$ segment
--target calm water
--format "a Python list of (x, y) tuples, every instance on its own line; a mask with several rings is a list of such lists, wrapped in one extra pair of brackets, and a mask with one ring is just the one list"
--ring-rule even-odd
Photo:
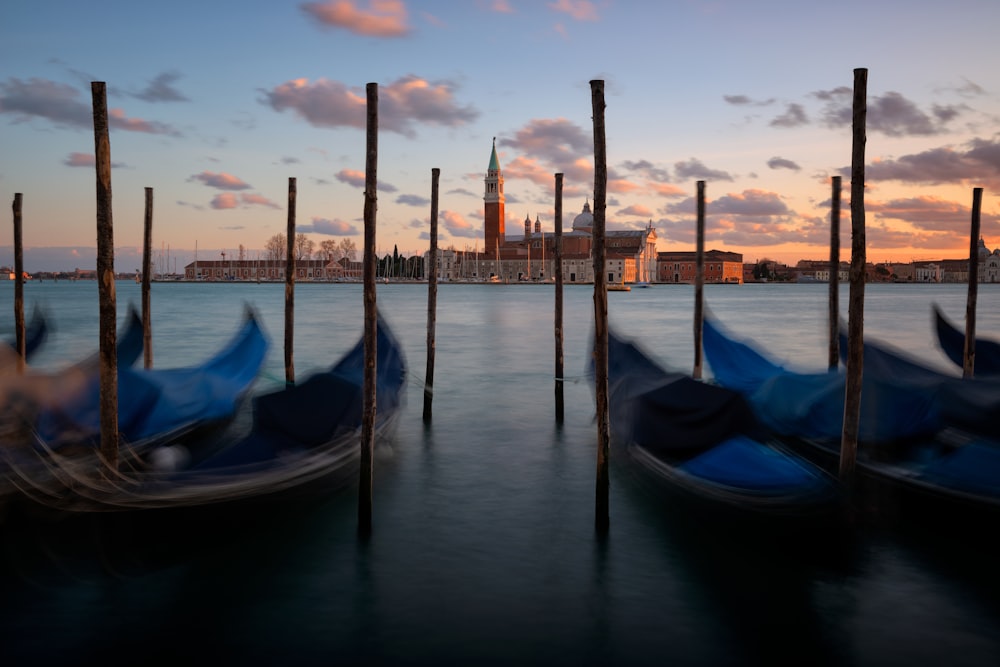
[[(433, 424), (425, 428), (421, 420), (426, 352), (427, 286), (379, 285), (378, 304), (405, 344), (411, 370), (408, 400), (395, 439), (376, 459), (373, 538), (362, 544), (356, 537), (356, 490), (350, 490), (288, 516), (262, 512), (250, 526), (225, 526), (173, 549), (140, 532), (112, 535), (94, 526), (4, 531), (0, 540), (0, 650), (5, 664), (186, 663), (206, 658), (262, 664), (590, 664), (765, 665), (1000, 664), (1000, 578), (994, 573), (995, 554), (932, 528), (868, 527), (827, 553), (725, 532), (716, 523), (688, 521), (679, 508), (649, 493), (618, 465), (612, 466), (611, 531), (606, 540), (595, 537), (593, 526), (596, 432), (591, 388), (583, 378), (592, 318), (592, 288), (573, 285), (565, 291), (566, 416), (562, 428), (553, 421), (553, 288), (544, 286), (441, 286), (439, 290)], [(283, 379), (283, 285), (155, 284), (152, 297), (155, 363), (161, 367), (192, 364), (211, 354), (234, 329), (245, 303), (260, 310), (273, 345), (259, 391)], [(706, 304), (731, 330), (750, 336), (805, 370), (826, 367), (826, 288), (821, 285), (706, 286)], [(693, 288), (656, 286), (608, 296), (611, 324), (671, 367), (691, 370)], [(889, 339), (945, 369), (949, 365), (933, 343), (930, 304), (937, 301), (957, 323), (965, 316), (965, 285), (867, 286), (865, 335)], [(361, 333), (362, 295), (360, 285), (300, 285), (296, 287), (295, 362), (297, 377), (333, 362)], [(58, 328), (36, 365), (55, 368), (96, 348), (97, 285), (91, 282), (29, 284), (25, 301), (46, 306)], [(1000, 287), (985, 285), (979, 291), (978, 332), (1000, 338)], [(139, 286), (125, 281), (118, 285), (119, 310), (139, 301)], [(0, 285), (0, 310), (12, 314), (13, 285)], [(2, 317), (0, 335), (12, 330), (13, 315)], [(846, 318), (847, 286), (840, 293)]]

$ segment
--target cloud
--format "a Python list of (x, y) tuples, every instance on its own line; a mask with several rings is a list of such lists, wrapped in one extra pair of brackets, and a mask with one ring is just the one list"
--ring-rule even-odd
[[(874, 215), (877, 220), (888, 219), (902, 221), (921, 231), (944, 232), (958, 236), (967, 232), (971, 215), (971, 206), (932, 196), (917, 196), (919, 197), (894, 199), (882, 202), (866, 200), (864, 209)], [(997, 220), (997, 216), (986, 214), (984, 221), (992, 223)]]
[(133, 96), (139, 99), (149, 102), (179, 102), (188, 101), (190, 100), (171, 85), (181, 77), (177, 72), (164, 72), (159, 75), (149, 82), (146, 88)]
[(650, 162), (646, 160), (641, 160), (637, 161), (627, 161), (622, 165), (624, 169), (637, 172), (655, 182), (669, 182), (670, 179), (668, 170), (655, 166)]
[(572, 161), (581, 156), (591, 155), (593, 151), (593, 138), (577, 125), (564, 118), (554, 119), (533, 119), (515, 133), (514, 138), (502, 139), (498, 142), (501, 146), (513, 148), (542, 158), (551, 164), (558, 164)]
[(788, 105), (785, 112), (771, 120), (769, 124), (773, 127), (797, 127), (808, 123), (808, 118), (802, 105), (793, 103)]
[(599, 21), (596, 6), (589, 0), (557, 0), (548, 4), (549, 8), (556, 12), (568, 14), (572, 18), (578, 21)]
[(245, 208), (249, 206), (261, 206), (274, 209), (280, 209), (281, 207), (267, 198), (260, 195), (248, 193), (237, 194), (230, 192), (225, 192), (215, 196), (210, 203), (210, 207), (217, 210), (227, 210), (237, 208), (241, 206)]
[[(994, 188), (1000, 187), (1000, 140), (975, 139), (966, 144), (965, 150), (948, 147), (935, 148), (920, 153), (905, 155), (895, 159), (878, 160), (866, 167), (866, 179), (872, 181), (898, 181), (908, 183), (934, 185), (963, 183), (990, 184)], [(846, 167), (841, 173), (849, 178), (850, 170)]]
[[(334, 176), (337, 180), (356, 188), (363, 189), (366, 182), (366, 176), (364, 172), (356, 170), (347, 169), (343, 169)], [(377, 191), (388, 192), (395, 192), (399, 189), (390, 183), (378, 181), (376, 187)]]
[(448, 210), (440, 212), (440, 220), (444, 229), (453, 237), (474, 238), (478, 237), (479, 230), (463, 218), (459, 213)]
[(795, 171), (799, 171), (801, 169), (799, 165), (793, 161), (776, 156), (767, 161), (767, 165), (772, 169), (787, 169)]
[[(913, 102), (907, 99), (899, 93), (890, 91), (884, 95), (871, 97), (867, 99), (866, 129), (894, 137), (917, 136), (931, 136), (948, 131), (947, 124), (958, 117), (967, 109), (963, 106), (934, 105), (930, 114), (924, 112)], [(852, 125), (853, 117), (853, 90), (848, 87), (840, 87), (827, 91), (819, 91), (811, 94), (824, 103), (821, 113), (824, 124), (830, 127), (840, 127)]]
[(332, 220), (314, 217), (309, 225), (297, 225), (296, 230), (305, 233), (316, 233), (331, 236), (354, 236), (359, 233), (358, 229), (349, 223), (341, 220)]
[(772, 98), (765, 100), (755, 100), (745, 95), (739, 94), (741, 95), (724, 95), (723, 97), (724, 101), (731, 105), (740, 106), (767, 106), (773, 104), (775, 100)]
[(647, 218), (651, 217), (653, 215), (653, 211), (645, 205), (632, 205), (618, 211), (616, 215), (623, 216), (635, 216)]
[[(413, 126), (418, 123), (451, 127), (463, 125), (476, 119), (479, 114), (472, 106), (461, 107), (456, 104), (453, 97), (454, 84), (446, 81), (430, 82), (410, 74), (378, 89), (379, 129), (398, 133), (409, 138), (417, 136)], [(311, 84), (307, 79), (297, 79), (280, 85), (269, 91), (263, 91), (264, 97), (260, 102), (279, 112), (291, 110), (312, 125), (318, 127), (342, 127), (365, 128), (367, 121), (367, 91), (356, 87), (350, 88), (341, 82), (321, 79)]]
[[(15, 78), (10, 78), (0, 85), (0, 113), (14, 114), (17, 122), (23, 122), (35, 117), (46, 119), (57, 126), (93, 129), (93, 106), (79, 102), (80, 93), (77, 88), (47, 80), (34, 78), (25, 81)], [(122, 109), (109, 109), (108, 120), (110, 129), (174, 136), (181, 136), (176, 129), (167, 124), (127, 117)]]
[[(65, 166), (74, 167), (88, 167), (93, 168), (96, 164), (96, 160), (94, 154), (74, 152), (67, 156), (63, 163)], [(125, 163), (111, 161), (111, 168), (122, 168), (126, 166)]]
[(191, 176), (188, 181), (201, 181), (204, 185), (222, 190), (229, 190), (234, 191), (250, 189), (251, 186), (235, 176), (225, 173), (206, 172)]
[(514, 13), (514, 11), (507, 0), (493, 0), (490, 7), (491, 11), (499, 13)]
[(369, 0), (367, 8), (359, 8), (353, 0), (328, 0), (322, 3), (305, 3), (299, 6), (309, 16), (323, 27), (341, 28), (362, 36), (383, 37), (402, 37), (410, 32), (407, 22), (406, 5), (400, 0)]
[(429, 199), (417, 195), (403, 194), (396, 198), (396, 203), (410, 206), (421, 207), (427, 206), (431, 203)]
[(675, 171), (678, 177), (687, 180), (694, 179), (699, 180), (734, 181), (733, 177), (725, 171), (709, 169), (699, 160), (692, 158), (690, 160), (675, 163)]

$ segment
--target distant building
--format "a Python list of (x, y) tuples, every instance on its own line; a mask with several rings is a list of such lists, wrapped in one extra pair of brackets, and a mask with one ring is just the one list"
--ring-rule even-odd
[[(196, 260), (185, 266), (184, 279), (194, 281), (284, 281), (286, 274), (286, 260), (244, 260)], [(345, 264), (352, 264), (345, 259), (338, 262), (311, 259), (295, 260), (296, 280), (309, 281), (328, 281), (341, 280), (349, 276), (350, 272), (345, 268)]]
[[(528, 215), (524, 220), (522, 237), (506, 235), (504, 180), (494, 142), (484, 182), (484, 248), (458, 250), (454, 248), (437, 249), (436, 258), (429, 251), (424, 255), (425, 275), (433, 261), (442, 280), (494, 282), (551, 281), (558, 267), (566, 283), (592, 283), (594, 279), (593, 254), (593, 216), (588, 199), (581, 213), (574, 218), (571, 228), (561, 234), (562, 266), (555, 267), (555, 234), (543, 232), (538, 215), (533, 223)], [(624, 230), (605, 230), (605, 269), (607, 281), (612, 283), (645, 281), (653, 282), (656, 269), (656, 233), (650, 221), (644, 229)]]
[[(739, 253), (715, 250), (708, 250), (703, 253), (704, 270), (703, 279), (705, 283), (732, 283), (739, 284), (744, 282), (743, 256)], [(684, 251), (657, 252), (657, 281), (665, 283), (695, 283), (697, 268), (697, 253)]]

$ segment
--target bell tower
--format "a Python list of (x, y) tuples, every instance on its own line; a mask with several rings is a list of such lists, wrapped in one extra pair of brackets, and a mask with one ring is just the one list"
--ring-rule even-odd
[(503, 189), (503, 177), (496, 151), (494, 136), (491, 156), (485, 179), (484, 206), (484, 251), (486, 255), (493, 256), (498, 255), (498, 247), (505, 245), (505, 199)]

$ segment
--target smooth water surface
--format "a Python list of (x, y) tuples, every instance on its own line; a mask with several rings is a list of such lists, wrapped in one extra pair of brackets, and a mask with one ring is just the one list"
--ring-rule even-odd
[[(245, 525), (191, 529), (196, 538), (165, 544), (139, 530), (112, 534), (100, 525), (4, 527), (0, 544), (0, 651), (4, 664), (158, 663), (551, 665), (1000, 664), (1000, 588), (995, 552), (927, 530), (883, 526), (832, 539), (821, 549), (797, 549), (795, 543), (693, 520), (612, 462), (611, 533), (602, 539), (594, 531), (596, 434), (593, 393), (584, 375), (594, 320), (591, 286), (565, 287), (565, 423), (554, 419), (554, 287), (534, 285), (439, 285), (432, 424), (422, 422), (427, 330), (427, 285), (378, 285), (377, 304), (405, 345), (410, 368), (408, 399), (395, 436), (375, 459), (374, 533), (368, 542), (356, 537), (356, 488), (282, 515), (264, 508)], [(259, 310), (273, 345), (257, 391), (274, 388), (284, 381), (284, 285), (156, 283), (151, 290), (156, 367), (191, 365), (210, 355), (234, 330), (246, 304)], [(827, 359), (827, 291), (823, 285), (710, 285), (705, 288), (705, 306), (728, 327), (803, 369), (823, 369)], [(693, 287), (661, 285), (608, 295), (610, 324), (668, 366), (689, 371), (693, 363)], [(930, 303), (935, 302), (958, 324), (965, 318), (965, 285), (868, 285), (864, 331), (955, 373), (932, 339)], [(298, 285), (295, 292), (294, 359), (297, 379), (332, 362), (361, 335), (363, 306), (361, 285)], [(57, 327), (35, 366), (55, 369), (97, 349), (97, 283), (28, 283), (25, 307), (43, 306)], [(985, 284), (979, 289), (978, 333), (1000, 338), (1000, 288)], [(0, 286), (0, 335), (12, 331), (12, 286)], [(120, 322), (128, 305), (141, 303), (138, 284), (118, 283)], [(843, 318), (849, 291), (840, 287)]]

